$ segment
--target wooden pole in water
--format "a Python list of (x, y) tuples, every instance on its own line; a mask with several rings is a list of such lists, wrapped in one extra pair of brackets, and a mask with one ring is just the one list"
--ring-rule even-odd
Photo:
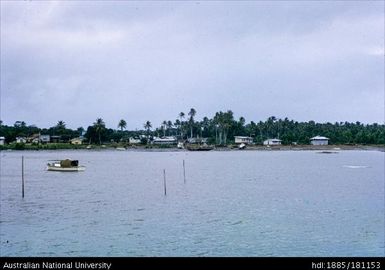
[(24, 156), (22, 156), (22, 198), (24, 198)]
[(166, 184), (166, 173), (164, 168), (163, 172), (164, 178), (164, 195), (166, 196), (167, 195)]
[(186, 179), (185, 170), (185, 160), (183, 160), (183, 171), (184, 179), (184, 183), (186, 183)]

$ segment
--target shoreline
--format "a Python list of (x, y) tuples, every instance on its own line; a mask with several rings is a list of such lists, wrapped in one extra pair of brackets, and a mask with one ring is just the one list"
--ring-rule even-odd
[[(314, 145), (278, 145), (272, 146), (256, 145), (248, 146), (244, 149), (240, 149), (235, 145), (230, 145), (226, 147), (218, 146), (208, 152), (229, 151), (318, 151), (333, 152), (354, 150), (367, 151), (376, 151), (385, 152), (385, 145)], [(56, 151), (71, 150), (76, 151), (80, 150), (95, 151), (117, 151), (122, 152), (127, 151), (150, 152), (192, 152), (186, 149), (181, 149), (174, 146), (168, 147), (164, 147), (128, 146), (128, 147), (112, 145), (101, 146), (97, 145), (92, 145), (92, 148), (87, 148), (86, 146), (82, 146), (58, 148), (39, 148), (35, 146), (27, 147), (23, 149), (1, 148), (0, 152), (19, 151)]]

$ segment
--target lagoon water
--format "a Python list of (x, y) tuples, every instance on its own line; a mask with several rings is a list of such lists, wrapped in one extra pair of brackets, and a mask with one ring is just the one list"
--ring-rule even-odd
[[(377, 151), (341, 151), (337, 154), (320, 154), (315, 151), (250, 151), (170, 152), (65, 150), (67, 151), (1, 151), (0, 212), (0, 256), (384, 256), (384, 153)], [(49, 159), (77, 158), (87, 167), (85, 172), (67, 173), (46, 171), (45, 166)], [(25, 156), (25, 199), (21, 198), (21, 155)], [(162, 169), (166, 170), (167, 196), (164, 196)], [(183, 179), (183, 159), (186, 163), (186, 184)]]

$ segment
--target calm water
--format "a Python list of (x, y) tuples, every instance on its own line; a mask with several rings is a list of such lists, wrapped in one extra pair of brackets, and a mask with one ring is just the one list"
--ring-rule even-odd
[[(1, 171), (0, 246), (1, 256), (384, 256), (384, 153), (373, 151), (342, 151), (337, 154), (321, 154), (310, 151), (155, 152), (107, 151), (77, 151), (1, 152)], [(65, 173), (45, 171), (45, 165), (49, 159), (68, 158), (80, 160), (87, 168), (85, 172)], [(21, 155), (25, 155), (25, 199), (21, 198)], [(167, 197), (163, 194), (163, 169), (166, 169), (167, 185)], [(183, 180), (182, 159), (186, 161), (186, 184)]]

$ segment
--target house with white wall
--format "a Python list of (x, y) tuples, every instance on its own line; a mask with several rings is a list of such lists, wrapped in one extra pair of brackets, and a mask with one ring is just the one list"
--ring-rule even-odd
[(244, 136), (234, 136), (235, 140), (235, 144), (240, 144), (244, 143), (245, 144), (249, 144), (253, 143), (253, 139), (252, 137)]
[(317, 134), (317, 136), (310, 138), (310, 144), (313, 145), (328, 145), (329, 139), (329, 138), (321, 136), (318, 136)]
[(268, 139), (263, 142), (264, 145), (281, 145), (281, 142), (283, 142), (279, 139), (274, 138), (272, 139)]

